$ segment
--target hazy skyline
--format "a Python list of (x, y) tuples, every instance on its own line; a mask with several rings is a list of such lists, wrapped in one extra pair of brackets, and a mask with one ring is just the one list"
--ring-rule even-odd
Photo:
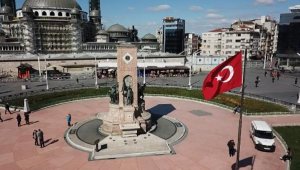
[[(156, 30), (162, 25), (162, 19), (167, 16), (172, 16), (176, 18), (181, 18), (186, 20), (186, 32), (191, 32), (199, 34), (216, 28), (225, 27), (229, 27), (231, 23), (239, 19), (243, 20), (259, 18), (263, 15), (268, 15), (277, 20), (279, 20), (280, 14), (289, 12), (289, 7), (300, 4), (299, 0), (242, 0), (244, 1), (236, 0), (231, 0), (225, 3), (223, 0), (216, 0), (212, 1), (204, 0), (187, 0), (183, 1), (179, 0), (161, 0), (157, 1), (141, 0), (101, 0), (101, 5), (102, 21), (106, 29), (107, 28), (116, 23), (118, 23), (126, 27), (130, 27), (133, 25), (139, 30), (139, 37), (141, 37), (148, 33), (155, 34)], [(88, 12), (88, 0), (76, 0), (80, 4), (84, 11)], [(25, 0), (16, 0), (18, 9), (19, 9)]]

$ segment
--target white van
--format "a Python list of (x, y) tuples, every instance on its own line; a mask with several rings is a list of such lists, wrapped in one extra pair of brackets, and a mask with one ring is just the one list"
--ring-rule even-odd
[(271, 151), (275, 151), (275, 139), (274, 141), (275, 136), (273, 135), (272, 128), (264, 121), (252, 121), (251, 123), (250, 132), (250, 136), (252, 139), (255, 145), (255, 148), (259, 150)]

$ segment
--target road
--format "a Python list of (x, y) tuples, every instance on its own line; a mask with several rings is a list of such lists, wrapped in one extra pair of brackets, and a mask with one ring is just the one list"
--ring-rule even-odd
[[(294, 73), (286, 73), (281, 75), (279, 80), (276, 79), (273, 84), (269, 73), (265, 78), (263, 69), (255, 68), (248, 68), (246, 71), (246, 87), (245, 92), (248, 93), (275, 99), (277, 99), (295, 104), (297, 103), (297, 94), (299, 93), (300, 83), (300, 74)], [(33, 82), (27, 81), (19, 81), (15, 82), (0, 82), (0, 97), (18, 94), (22, 92), (39, 91), (43, 89), (46, 89), (46, 85), (45, 81), (41, 82), (37, 81)], [(76, 88), (89, 86), (91, 87), (95, 86), (95, 80), (91, 77), (79, 77), (79, 83), (75, 82), (77, 77), (73, 76), (72, 79), (64, 80), (48, 80), (49, 88)], [(156, 78), (146, 77), (146, 85), (173, 86), (188, 87), (189, 77), (162, 77)], [(202, 72), (192, 76), (191, 81), (193, 88), (201, 88), (203, 80), (207, 74), (207, 72)], [(116, 79), (108, 78), (103, 79), (98, 79), (98, 84), (101, 86), (110, 86), (116, 82)], [(256, 89), (254, 81), (258, 75), (260, 77), (260, 81)], [(29, 89), (23, 90), (21, 89), (21, 85), (27, 85)], [(296, 76), (299, 80), (298, 85), (293, 84)], [(143, 78), (139, 77), (139, 82), (143, 82)], [(241, 89), (238, 88), (233, 91), (238, 91)]]

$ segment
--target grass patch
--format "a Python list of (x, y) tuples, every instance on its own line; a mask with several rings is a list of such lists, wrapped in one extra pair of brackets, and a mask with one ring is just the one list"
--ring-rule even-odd
[[(106, 87), (98, 89), (93, 88), (87, 89), (74, 90), (59, 92), (47, 93), (40, 95), (33, 96), (27, 97), (31, 110), (36, 110), (43, 107), (51, 105), (60, 103), (66, 101), (74, 100), (84, 98), (96, 97), (102, 95), (107, 95), (110, 88)], [(193, 98), (198, 99), (204, 99), (200, 90), (189, 90), (181, 88), (173, 88), (151, 87), (146, 87), (145, 93), (150, 94), (169, 95), (173, 95)], [(288, 112), (288, 109), (282, 106), (267, 102), (260, 101), (248, 98), (245, 98), (245, 106), (246, 112), (250, 113), (259, 112)], [(218, 96), (212, 101), (218, 103), (231, 107), (234, 107), (235, 105), (239, 104), (240, 98), (239, 96), (226, 94), (223, 94)], [(20, 98), (10, 101), (8, 101), (11, 105), (16, 106), (23, 107), (23, 102), (24, 98)]]
[(293, 158), (291, 162), (291, 170), (300, 170), (300, 133), (300, 126), (286, 126), (284, 127), (274, 127), (275, 130), (280, 134), (287, 144), (292, 150), (293, 154)]

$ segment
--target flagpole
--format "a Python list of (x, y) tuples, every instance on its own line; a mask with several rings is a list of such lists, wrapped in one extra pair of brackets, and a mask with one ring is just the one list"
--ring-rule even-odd
[(239, 123), (238, 132), (238, 136), (237, 151), (237, 155), (236, 159), (235, 170), (239, 170), (239, 164), (240, 154), (241, 138), (242, 121), (242, 116), (244, 104), (244, 98), (245, 82), (246, 65), (247, 57), (247, 49), (246, 47), (245, 51), (243, 74), (243, 78), (242, 83), (243, 81), (242, 88), (242, 92), (240, 102), (241, 105), (240, 106)]

